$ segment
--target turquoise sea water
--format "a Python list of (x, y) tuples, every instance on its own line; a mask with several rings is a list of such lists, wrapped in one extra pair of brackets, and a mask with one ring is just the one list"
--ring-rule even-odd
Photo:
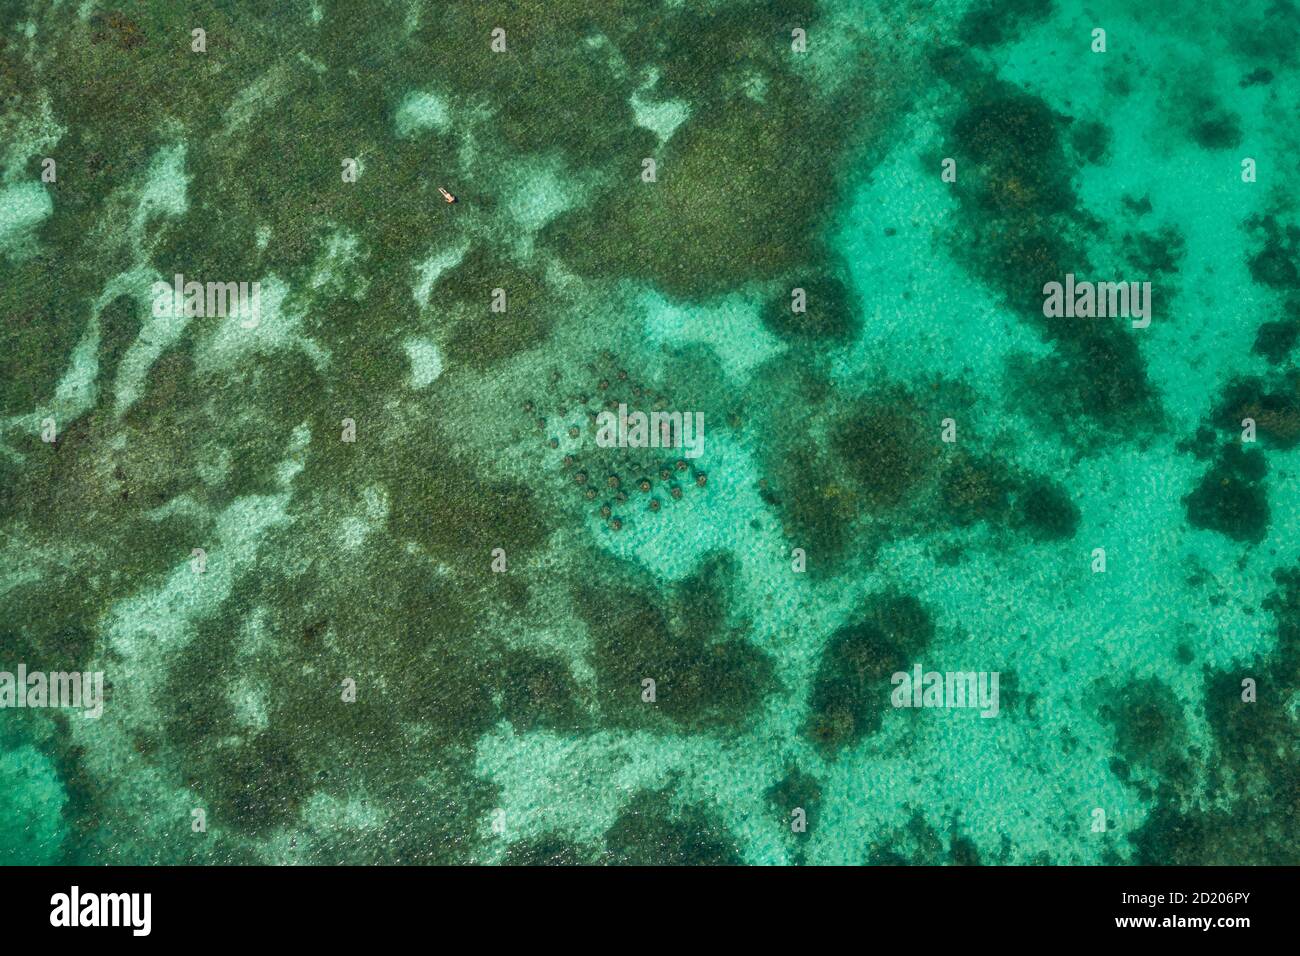
[[(0, 670), (103, 672), (109, 692), (98, 720), (72, 707), (0, 708), (0, 863), (1295, 863), (1297, 857), (1300, 343), (1300, 9), (1285, 1), (1217, 6), (1057, 2), (467, 3), (224, 5), (0, 5)], [(598, 445), (596, 413), (618, 407), (704, 414), (704, 454)], [(1151, 322), (1043, 315), (1043, 286), (1070, 273), (1082, 280), (1151, 282)], [(916, 667), (1000, 676), (997, 716), (973, 708), (893, 706), (894, 676)], [(153, 282), (259, 282), (259, 320), (154, 310)]]

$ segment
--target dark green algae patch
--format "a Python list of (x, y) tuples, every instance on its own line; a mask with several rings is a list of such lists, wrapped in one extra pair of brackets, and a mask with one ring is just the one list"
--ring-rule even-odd
[[(42, 404), (57, 386), (105, 279), (143, 261), (163, 274), (275, 276), (301, 290), (334, 235), (355, 239), (365, 281), (305, 297), (304, 331), (330, 355), (327, 368), (292, 350), (214, 370), (200, 359), (211, 333), (196, 323), (151, 363), (132, 405), (117, 407), (116, 371), (150, 319), (138, 301), (120, 296), (100, 311), (95, 405), (61, 426), (53, 447), (23, 436), (5, 465), (5, 520), (52, 547), (40, 579), (6, 593), (15, 618), (5, 644), (30, 660), (84, 660), (106, 651), (100, 631), (117, 601), (157, 586), (234, 502), (283, 493), (277, 470), (300, 425), (312, 435), (284, 509), (296, 525), (267, 532), (253, 564), (214, 609), (202, 611), (153, 696), (162, 724), (126, 731), (137, 760), (190, 792), (226, 837), (151, 851), (154, 861), (254, 860), (257, 840), (300, 826), (313, 799), (347, 797), (357, 780), (371, 781), (377, 805), (433, 807), (360, 840), (308, 838), (316, 862), (472, 860), (472, 836), (494, 797), (471, 770), (475, 740), (504, 721), (517, 731), (572, 732), (639, 719), (623, 699), (648, 667), (664, 684), (666, 730), (704, 733), (741, 724), (776, 686), (771, 665), (727, 616), (728, 560), (724, 554), (678, 588), (665, 607), (648, 581), (613, 613), (574, 585), (591, 633), (596, 685), (585, 688), (562, 657), (501, 642), (486, 623), (528, 611), (529, 589), (472, 573), (489, 538), (516, 562), (528, 561), (567, 517), (529, 486), (501, 476), (428, 421), (357, 413), (405, 395), (403, 342), (421, 329), (408, 271), (431, 251), (469, 239), (469, 251), (432, 285), (447, 363), (484, 372), (546, 342), (555, 323), (578, 318), (538, 259), (506, 248), (508, 221), (491, 197), (491, 173), (470, 167), (461, 142), (432, 131), (400, 140), (391, 128), (396, 90), (438, 87), (458, 109), (486, 106), (493, 120), (479, 131), (488, 156), (556, 152), (577, 172), (623, 154), (631, 171), (658, 144), (633, 122), (628, 98), (653, 66), (662, 98), (683, 97), (698, 111), (663, 156), (664, 186), (645, 208), (618, 211), (612, 232), (648, 241), (670, 220), (689, 225), (673, 248), (645, 241), (648, 257), (614, 274), (640, 274), (674, 294), (713, 292), (804, 265), (808, 223), (832, 196), (833, 153), (794, 148), (847, 106), (820, 98), (772, 35), (816, 20), (816, 8), (741, 7), (717, 17), (667, 12), (654, 43), (627, 9), (548, 4), (545, 14), (454, 4), (408, 31), (401, 20), (325, 2), (319, 26), (277, 15), (272, 29), (253, 29), (215, 8), (190, 8), (184, 31), (161, 4), (71, 22), (33, 14), (44, 43), (33, 67), (10, 42), (1, 53), (7, 103), (47, 94), (63, 134), (52, 215), (38, 229), (39, 255), (5, 263), (3, 409), (12, 415)], [(636, 806), (609, 833), (611, 859), (631, 863), (675, 833), (671, 858), (740, 859), (736, 849), (700, 852), (695, 817)], [(187, 214), (145, 213), (146, 246), (124, 237), (132, 196), (159, 150), (183, 142)], [(570, 215), (542, 236), (542, 250), (581, 270), (564, 252), (607, 246), (581, 230), (612, 231), (603, 197), (621, 193), (608, 181), (584, 209), (592, 226)], [(386, 513), (356, 552), (298, 533), (361, 507), (364, 488), (381, 489)], [(59, 750), (72, 812), (86, 822), (112, 807), (112, 787), (90, 780), (84, 745), (70, 741)], [(244, 663), (240, 681), (272, 690), (252, 728), (229, 667), (254, 619), (276, 649)], [(744, 97), (728, 34), (735, 30), (754, 67), (771, 71), (766, 105)], [(431, 167), (484, 217), (465, 225), (435, 200)], [(758, 172), (785, 154), (800, 156), (781, 201)], [(109, 850), (89, 825), (65, 849), (86, 862)], [(488, 296), (499, 286), (509, 294), (510, 323), (482, 322)], [(712, 173), (720, 152), (740, 160), (750, 179), (720, 183)], [(512, 56), (496, 59), (482, 41), (505, 15)], [(346, 673), (365, 689), (354, 706), (338, 707), (337, 676)], [(210, 42), (203, 58), (186, 50), (190, 21), (203, 23)], [(573, 37), (602, 36), (622, 52), (624, 64)], [(357, 183), (340, 180), (339, 157), (361, 157)], [(362, 435), (355, 444), (331, 440), (352, 414)], [(107, 574), (90, 573), (105, 552), (116, 556)], [(232, 452), (223, 468), (210, 468), (214, 448)], [(465, 52), (455, 63), (438, 53), (451, 45)], [(693, 259), (692, 279), (676, 265)]]

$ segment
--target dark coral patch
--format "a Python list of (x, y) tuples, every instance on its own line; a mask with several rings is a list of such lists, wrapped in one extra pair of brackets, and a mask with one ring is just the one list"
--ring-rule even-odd
[(1025, 27), (1046, 17), (1052, 9), (1052, 0), (1011, 0), (1004, 2), (997, 0), (978, 0), (965, 13), (958, 26), (958, 35), (961, 42), (969, 46), (987, 48), (997, 46), (1009, 41), (1022, 31)]
[[(1031, 413), (1057, 422), (1086, 420), (1104, 428), (1137, 433), (1149, 429), (1158, 416), (1157, 395), (1148, 377), (1144, 361), (1134, 337), (1120, 327), (1095, 324), (1090, 320), (1058, 319), (1056, 334), (1060, 337), (1053, 353), (1023, 372), (1028, 386), (1040, 392), (1040, 398)], [(1090, 435), (1084, 429), (1074, 428), (1063, 433), (1067, 440), (1084, 443)], [(1073, 325), (1068, 329), (1061, 326), (1068, 323)]]
[(675, 806), (666, 791), (645, 791), (632, 798), (605, 835), (607, 850), (605, 861), (611, 865), (737, 865), (743, 861), (735, 838), (725, 826), (702, 807), (695, 805)]
[(938, 457), (939, 445), (937, 425), (927, 434), (922, 410), (911, 397), (900, 391), (868, 396), (855, 403), (833, 428), (830, 445), (847, 472), (860, 488), (867, 502), (874, 508), (896, 506), (929, 474)]
[(502, 861), (503, 866), (587, 866), (597, 862), (599, 854), (594, 850), (583, 845), (555, 836), (548, 836), (533, 840), (522, 840), (511, 844)]
[(833, 754), (879, 729), (890, 700), (890, 677), (897, 671), (906, 670), (934, 637), (934, 623), (929, 613), (916, 599), (906, 595), (880, 594), (868, 599), (853, 621), (834, 632), (825, 647), (811, 693), (809, 719), (805, 733), (823, 750)]
[[(860, 311), (854, 295), (841, 279), (827, 272), (816, 272), (807, 277), (797, 276), (791, 288), (770, 299), (762, 309), (762, 321), (769, 330), (783, 339), (799, 341), (829, 341), (840, 342), (850, 340), (857, 332), (861, 323)], [(803, 293), (804, 301), (798, 304), (798, 310), (794, 301), (795, 289)]]
[(1009, 509), (1012, 483), (1002, 466), (995, 461), (976, 459), (963, 454), (945, 468), (940, 477), (939, 490), (942, 505), (949, 520), (960, 527), (980, 521), (1001, 521)]
[(1197, 145), (1209, 150), (1224, 150), (1236, 148), (1242, 140), (1241, 124), (1238, 117), (1222, 109), (1212, 109), (1196, 118), (1191, 127), (1191, 138)]
[(980, 865), (981, 861), (977, 848), (972, 840), (960, 832), (957, 819), (953, 820), (947, 830), (948, 838), (946, 844), (942, 833), (929, 823), (919, 810), (914, 810), (906, 825), (878, 836), (867, 846), (866, 859), (867, 865), (903, 866)]
[[(822, 785), (817, 779), (796, 766), (792, 766), (781, 779), (777, 781), (764, 792), (769, 803), (776, 811), (781, 824), (801, 839), (814, 830), (820, 810), (823, 793)], [(805, 828), (800, 831), (792, 828), (797, 810), (803, 811)]]
[(1261, 452), (1234, 444), (1223, 446), (1216, 463), (1206, 472), (1198, 486), (1183, 499), (1189, 523), (1196, 528), (1218, 532), (1234, 540), (1245, 542), (1259, 542), (1267, 535), (1270, 516), (1266, 490), (1263, 481), (1268, 469), (1267, 462)]
[(1041, 541), (1065, 540), (1074, 537), (1080, 518), (1080, 511), (1064, 488), (1050, 479), (1036, 478), (1027, 482), (1016, 494), (1012, 522), (1014, 526), (1025, 531), (1031, 538)]
[[(592, 637), (592, 659), (601, 709), (610, 721), (637, 726), (655, 726), (666, 720), (694, 731), (733, 727), (745, 722), (774, 684), (771, 660), (728, 625), (730, 558), (716, 557), (675, 588), (666, 606), (655, 598), (649, 588), (619, 572), (594, 587), (590, 581), (580, 586), (575, 601)], [(654, 682), (654, 701), (645, 700), (647, 679)]]
[(1294, 447), (1300, 440), (1300, 373), (1293, 371), (1282, 378), (1276, 387), (1270, 388), (1262, 379), (1253, 377), (1234, 380), (1226, 387), (1214, 414), (1214, 424), (1222, 430), (1239, 433), (1246, 427), (1243, 423), (1248, 419), (1255, 423), (1257, 436), (1266, 446), (1287, 449)]
[(1069, 136), (1070, 145), (1081, 161), (1090, 164), (1100, 164), (1106, 160), (1111, 145), (1112, 135), (1110, 128), (1102, 122), (1094, 120), (1081, 120), (1074, 123)]
[(1258, 330), (1252, 348), (1254, 354), (1262, 356), (1273, 365), (1281, 365), (1287, 360), (1300, 340), (1300, 299), (1290, 304), (1287, 317), (1280, 320), (1262, 323)]
[(569, 668), (563, 661), (527, 651), (516, 651), (507, 655), (501, 679), (502, 706), (503, 716), (512, 723), (517, 731), (523, 732), (540, 728), (556, 730), (573, 729), (581, 723), (583, 715), (577, 704), (577, 689)]
[(1179, 271), (1179, 264), (1185, 254), (1185, 239), (1174, 226), (1164, 226), (1153, 232), (1138, 232), (1125, 235), (1123, 246), (1124, 255), (1143, 278), (1174, 274)]
[(1300, 289), (1300, 226), (1281, 223), (1275, 215), (1254, 216), (1245, 222), (1245, 226), (1255, 235), (1263, 239), (1262, 247), (1247, 261), (1253, 280), (1257, 283), (1284, 291)]
[(1148, 799), (1156, 792), (1149, 778), (1136, 771), (1154, 774), (1161, 783), (1187, 787), (1193, 781), (1192, 768), (1183, 743), (1187, 737), (1181, 705), (1167, 686), (1151, 678), (1120, 688), (1109, 689), (1100, 715), (1112, 725), (1115, 735), (1115, 748), (1118, 760), (1113, 766), (1122, 779), (1141, 790)]
[[(1067, 273), (1086, 274), (1090, 266), (1082, 251), (1081, 234), (1097, 226), (1080, 212), (1071, 181), (1079, 164), (1099, 161), (1105, 154), (1105, 127), (1091, 122), (1076, 122), (1068, 140), (1064, 136), (1070, 118), (1057, 114), (1043, 101), (976, 68), (955, 71), (947, 77), (964, 94), (963, 106), (952, 125), (948, 146), (958, 161), (961, 203), (971, 216), (970, 239), (959, 247), (970, 268), (998, 291), (1017, 314), (1058, 346), (1055, 353), (1034, 374), (1034, 387), (1055, 398), (1053, 420), (1090, 419), (1106, 429), (1132, 431), (1154, 416), (1133, 414), (1155, 400), (1135, 338), (1116, 327), (1087, 320), (1046, 318), (1043, 313), (1043, 286), (1049, 281), (1061, 281)], [(1151, 265), (1173, 265), (1142, 243), (1133, 252), (1148, 256)]]
[(1060, 140), (1063, 118), (1053, 112), (1044, 101), (1006, 85), (990, 84), (979, 92), (953, 124), (953, 136), (958, 153), (975, 178), (974, 191), (981, 208), (1002, 215), (1019, 216), (1032, 212), (1042, 216), (1068, 211), (1074, 200), (1069, 185), (1069, 165), (1065, 161)]

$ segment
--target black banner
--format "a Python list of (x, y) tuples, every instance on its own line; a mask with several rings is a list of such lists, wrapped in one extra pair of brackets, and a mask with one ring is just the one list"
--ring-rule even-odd
[(149, 940), (214, 943), (283, 936), (299, 943), (334, 944), (415, 933), (432, 925), (489, 933), (486, 941), (547, 926), (582, 931), (620, 923), (627, 933), (675, 934), (685, 931), (741, 937), (786, 921), (795, 930), (811, 919), (869, 940), (990, 942), (1031, 931), (1039, 939), (1133, 938), (1145, 941), (1202, 939), (1226, 946), (1260, 930), (1276, 935), (1294, 926), (1295, 872), (1278, 868), (882, 868), (773, 871), (769, 869), (572, 869), (540, 875), (536, 870), (382, 868), (125, 868), (121, 869), (15, 868), (0, 871), (0, 904), (7, 941), (76, 934), (81, 944), (95, 937), (133, 943)]

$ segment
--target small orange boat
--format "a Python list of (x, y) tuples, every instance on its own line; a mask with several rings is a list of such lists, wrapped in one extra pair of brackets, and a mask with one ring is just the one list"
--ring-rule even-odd
[(439, 186), (438, 190), (447, 203), (451, 204), (457, 202), (456, 197), (443, 187)]

